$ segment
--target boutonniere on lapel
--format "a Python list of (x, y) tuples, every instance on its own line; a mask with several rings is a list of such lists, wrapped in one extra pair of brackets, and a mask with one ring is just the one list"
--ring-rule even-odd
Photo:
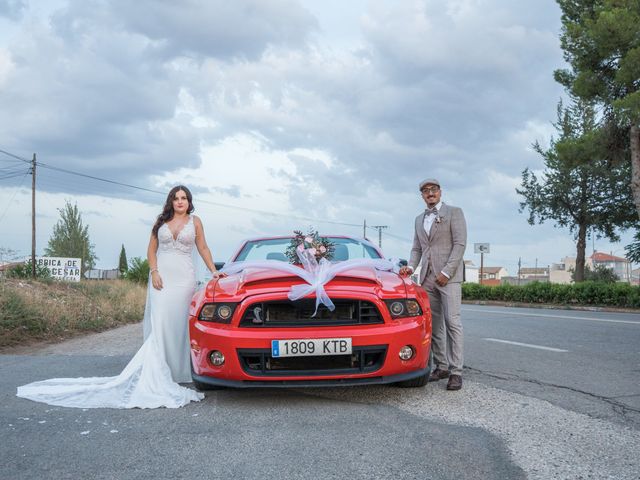
[(437, 217), (436, 215), (435, 222), (439, 224), (440, 223), (441, 223), (443, 217), (442, 217), (438, 215)]

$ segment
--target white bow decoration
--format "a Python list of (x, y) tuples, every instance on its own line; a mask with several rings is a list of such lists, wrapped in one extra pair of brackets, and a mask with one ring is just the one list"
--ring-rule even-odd
[(397, 262), (381, 259), (354, 259), (333, 263), (323, 258), (318, 262), (313, 254), (307, 249), (298, 250), (298, 255), (303, 268), (276, 260), (250, 261), (235, 262), (225, 265), (221, 272), (229, 275), (237, 273), (250, 268), (277, 270), (295, 275), (304, 280), (306, 284), (293, 285), (288, 294), (288, 298), (293, 301), (297, 300), (315, 292), (316, 298), (316, 308), (312, 316), (316, 316), (319, 304), (323, 304), (331, 311), (335, 310), (335, 306), (325, 291), (324, 286), (338, 274), (353, 269), (364, 267), (374, 268), (383, 271), (393, 271), (398, 274), (399, 268)]

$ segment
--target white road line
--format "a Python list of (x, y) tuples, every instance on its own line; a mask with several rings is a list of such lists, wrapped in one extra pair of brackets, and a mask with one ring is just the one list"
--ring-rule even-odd
[(596, 318), (561, 315), (540, 314), (532, 313), (525, 313), (509, 311), (503, 311), (476, 309), (462, 308), (463, 311), (479, 312), (484, 313), (493, 313), (505, 315), (514, 315), (534, 317), (555, 318), (578, 320), (584, 320), (608, 323), (618, 323), (627, 324), (640, 325), (640, 321), (605, 319), (600, 319)]
[(484, 338), (484, 340), (495, 342), (508, 344), (538, 349), (557, 352), (565, 353), (570, 351), (561, 349), (556, 348), (530, 344), (517, 342), (498, 339), (492, 338)]

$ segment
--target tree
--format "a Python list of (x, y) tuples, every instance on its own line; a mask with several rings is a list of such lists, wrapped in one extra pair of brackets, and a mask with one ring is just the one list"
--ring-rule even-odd
[[(596, 265), (594, 269), (592, 269), (588, 266), (585, 266), (584, 275), (584, 281), (592, 281), (608, 283), (614, 283), (620, 280), (619, 278), (612, 268), (609, 268), (603, 265)], [(575, 272), (572, 272), (572, 278), (575, 282)]]
[(123, 275), (127, 272), (128, 268), (127, 258), (125, 248), (123, 244), (122, 245), (122, 246), (119, 259), (119, 271), (121, 275)]
[(48, 242), (48, 246), (44, 249), (47, 256), (82, 258), (82, 276), (86, 270), (92, 269), (95, 264), (97, 257), (94, 252), (94, 246), (90, 242), (88, 230), (89, 226), (84, 226), (77, 205), (72, 205), (67, 201), (64, 208), (59, 210), (61, 218), (54, 227), (53, 233)]
[(555, 71), (555, 79), (576, 95), (584, 99), (596, 101), (602, 108), (604, 131), (606, 133), (610, 159), (621, 162), (625, 161), (631, 164), (630, 184), (637, 213), (640, 217), (640, 0), (557, 0), (562, 12), (562, 24), (561, 43), (565, 59), (572, 68)]
[(634, 241), (629, 245), (625, 247), (626, 254), (626, 258), (631, 262), (640, 263), (640, 230), (637, 230), (634, 236)]
[(596, 125), (594, 108), (589, 104), (574, 98), (571, 106), (565, 109), (561, 101), (558, 106), (558, 121), (554, 125), (559, 134), (558, 140), (552, 139), (549, 150), (544, 150), (537, 141), (533, 148), (543, 157), (545, 168), (540, 178), (528, 168), (523, 171), (521, 189), (515, 189), (525, 199), (520, 204), (520, 212), (529, 209), (529, 224), (541, 223), (554, 219), (556, 226), (569, 228), (576, 238), (576, 261), (575, 282), (583, 281), (584, 275), (586, 240), (588, 232), (616, 241), (620, 240), (615, 229), (631, 227), (635, 216), (628, 178), (629, 164), (615, 164), (604, 156), (601, 132)]

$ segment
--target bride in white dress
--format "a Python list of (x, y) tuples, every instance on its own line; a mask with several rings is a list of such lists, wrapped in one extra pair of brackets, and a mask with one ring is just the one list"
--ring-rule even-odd
[(143, 325), (145, 342), (129, 363), (119, 375), (114, 377), (60, 378), (36, 382), (18, 388), (17, 396), (57, 406), (85, 408), (156, 408), (161, 407), (176, 408), (204, 398), (204, 394), (177, 384), (191, 382), (190, 359), (188, 329), (188, 308), (195, 289), (195, 274), (192, 259), (192, 251), (195, 244), (200, 255), (215, 278), (218, 274), (205, 239), (201, 220), (190, 213), (194, 210), (191, 192), (185, 186), (176, 186), (169, 193), (164, 208), (153, 227), (148, 250), (148, 259), (150, 267), (150, 278)]

